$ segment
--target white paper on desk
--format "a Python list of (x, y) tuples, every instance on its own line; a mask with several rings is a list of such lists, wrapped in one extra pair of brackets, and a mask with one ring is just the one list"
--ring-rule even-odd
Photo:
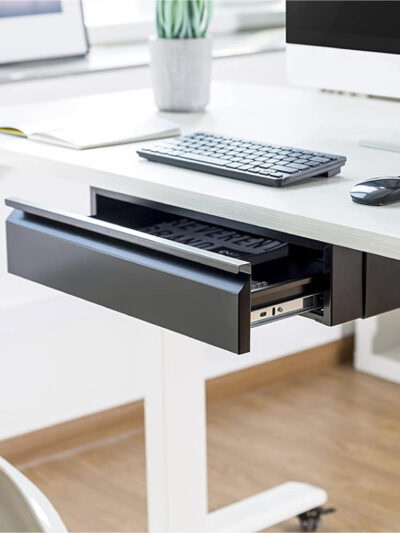
[(134, 107), (131, 100), (135, 97), (134, 91), (126, 91), (33, 104), (29, 104), (0, 109), (0, 132), (27, 137), (28, 139), (74, 149), (84, 149), (157, 139), (181, 134), (178, 125), (162, 118), (152, 109), (135, 109), (135, 113), (130, 114), (130, 109)]
[(103, 121), (99, 124), (94, 123), (70, 125), (70, 126), (52, 129), (45, 132), (33, 132), (27, 137), (32, 140), (56, 145), (79, 150), (135, 142), (158, 139), (175, 135), (179, 135), (180, 131), (177, 125), (159, 118), (142, 121), (137, 121), (130, 123), (108, 123)]

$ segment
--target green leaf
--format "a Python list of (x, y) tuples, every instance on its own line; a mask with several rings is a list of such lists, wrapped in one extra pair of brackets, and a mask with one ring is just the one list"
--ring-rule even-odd
[(206, 9), (206, 2), (203, 0), (198, 0), (198, 2), (200, 10), (200, 19), (202, 25)]
[(184, 39), (189, 37), (190, 36), (190, 32), (189, 17), (190, 19), (188, 1), (184, 0), (184, 11), (182, 28), (179, 34), (179, 38), (180, 38)]
[(165, 35), (163, 27), (163, 11), (162, 13), (163, 8), (162, 4), (163, 0), (156, 0), (156, 22), (157, 34), (159, 38), (163, 38), (166, 36)]
[(183, 25), (184, 19), (184, 0), (177, 0), (175, 12), (175, 17), (173, 29), (173, 35), (174, 39), (179, 37), (179, 33)]
[(191, 0), (190, 2), (191, 16), (191, 25), (192, 27), (193, 37), (199, 38), (201, 34), (201, 26), (200, 9), (197, 0)]
[(202, 33), (202, 37), (206, 37), (208, 32), (209, 26), (212, 18), (213, 12), (213, 0), (207, 0), (206, 15), (205, 25)]
[(174, 0), (163, 0), (164, 2), (164, 27), (165, 35), (168, 39), (172, 38), (172, 34), (173, 14), (173, 8)]

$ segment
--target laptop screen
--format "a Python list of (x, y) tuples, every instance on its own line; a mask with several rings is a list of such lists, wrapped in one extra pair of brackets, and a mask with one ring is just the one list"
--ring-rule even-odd
[(287, 42), (289, 43), (387, 53), (400, 54), (400, 1), (371, 0), (367, 1), (353, 0), (342, 1), (336, 0), (287, 0)]
[(39, 15), (55, 13), (59, 13), (62, 11), (61, 0), (0, 0), (0, 18), (23, 16)]

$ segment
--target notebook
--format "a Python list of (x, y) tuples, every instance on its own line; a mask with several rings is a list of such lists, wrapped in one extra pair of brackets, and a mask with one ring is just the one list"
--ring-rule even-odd
[(132, 99), (136, 97), (134, 91), (125, 91), (91, 96), (87, 96), (42, 103), (0, 108), (0, 133), (21, 136), (33, 141), (56, 145), (67, 148), (78, 150), (151, 140), (179, 135), (180, 131), (179, 125), (163, 118), (151, 108), (133, 111)]

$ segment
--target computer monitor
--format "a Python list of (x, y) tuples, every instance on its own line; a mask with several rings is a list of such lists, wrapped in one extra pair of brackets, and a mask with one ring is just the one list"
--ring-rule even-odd
[(400, 1), (322, 0), (287, 0), (287, 67), (290, 81), (305, 86), (359, 93), (385, 97), (400, 98)]

